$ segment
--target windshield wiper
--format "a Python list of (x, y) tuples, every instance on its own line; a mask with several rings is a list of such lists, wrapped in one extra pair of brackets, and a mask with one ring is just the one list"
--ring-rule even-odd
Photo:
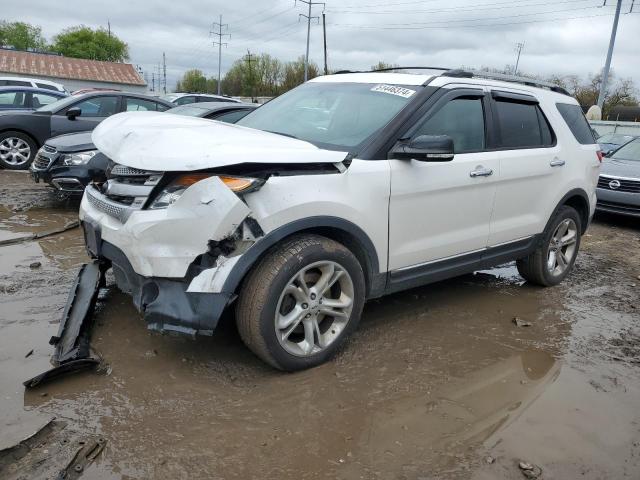
[(263, 130), (270, 133), (271, 133), (280, 135), (291, 138), (295, 139), (299, 139), (299, 138), (293, 135), (281, 132), (269, 130)]

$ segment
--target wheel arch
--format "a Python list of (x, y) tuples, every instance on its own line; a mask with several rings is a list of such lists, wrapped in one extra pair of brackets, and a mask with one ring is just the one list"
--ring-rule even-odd
[(37, 148), (40, 148), (42, 145), (34, 135), (30, 132), (26, 131), (26, 130), (19, 127), (15, 128), (10, 128), (6, 127), (8, 128), (0, 128), (0, 135), (5, 133), (8, 132), (17, 132), (25, 135), (29, 137), (35, 144)]
[(266, 235), (258, 241), (242, 255), (225, 280), (222, 291), (236, 294), (239, 288), (248, 274), (253, 268), (268, 252), (271, 248), (293, 235), (304, 233), (311, 233), (327, 237), (341, 243), (354, 254), (362, 266), (365, 278), (367, 298), (381, 295), (384, 290), (386, 276), (380, 273), (378, 257), (374, 244), (366, 233), (359, 227), (353, 223), (340, 217), (322, 216), (316, 216), (295, 221), (277, 228)]
[(553, 217), (560, 207), (565, 206), (569, 206), (575, 209), (579, 214), (581, 221), (581, 234), (586, 233), (590, 218), (590, 207), (589, 198), (586, 192), (579, 187), (568, 192), (561, 200), (555, 208), (551, 217)]

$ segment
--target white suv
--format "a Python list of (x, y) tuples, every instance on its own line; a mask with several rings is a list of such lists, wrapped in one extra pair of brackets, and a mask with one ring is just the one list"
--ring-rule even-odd
[(122, 113), (106, 119), (93, 132), (93, 142), (112, 161), (107, 181), (87, 187), (79, 212), (90, 254), (112, 270), (119, 287), (130, 295), (152, 330), (211, 335), (224, 311), (233, 307), (241, 338), (254, 353), (276, 368), (295, 371), (325, 362), (357, 327), (365, 300), (514, 260), (526, 281), (545, 286), (558, 284), (570, 271), (595, 208), (600, 152), (578, 103), (565, 92), (551, 85), (532, 86), (532, 80), (500, 81), (457, 69), (430, 76), (404, 73), (347, 73), (317, 78), (263, 105), (233, 125), (160, 113)]

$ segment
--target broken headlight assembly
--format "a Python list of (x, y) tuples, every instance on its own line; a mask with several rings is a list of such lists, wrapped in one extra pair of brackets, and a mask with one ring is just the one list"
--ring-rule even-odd
[[(184, 174), (179, 176), (166, 185), (157, 195), (149, 205), (148, 209), (161, 209), (166, 208), (175, 203), (190, 186), (200, 181), (216, 175), (208, 173), (197, 173), (193, 174)], [(264, 184), (264, 180), (257, 178), (233, 176), (225, 176), (221, 175), (217, 177), (233, 192), (239, 194), (249, 193), (257, 190)]]
[(84, 165), (88, 163), (98, 152), (97, 150), (93, 150), (89, 151), (84, 151), (71, 154), (64, 154), (62, 157), (62, 161), (63, 165), (68, 166)]

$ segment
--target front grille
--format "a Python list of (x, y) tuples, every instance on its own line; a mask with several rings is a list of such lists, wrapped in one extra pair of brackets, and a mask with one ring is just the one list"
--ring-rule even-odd
[(598, 181), (598, 188), (614, 191), (626, 192), (631, 193), (640, 193), (640, 179), (632, 179), (601, 175)]
[(124, 223), (128, 217), (128, 206), (124, 205), (119, 205), (116, 203), (103, 198), (94, 185), (90, 185), (85, 191), (89, 202), (92, 206), (108, 215), (117, 219), (122, 223)]
[(162, 173), (132, 168), (116, 164), (112, 165), (107, 174), (108, 180), (100, 185), (92, 184), (87, 190), (87, 196), (90, 203), (97, 209), (125, 223), (132, 212), (140, 209), (145, 203), (150, 193), (160, 180)]
[(52, 159), (44, 156), (40, 154), (37, 154), (33, 162), (33, 168), (37, 170), (47, 170), (51, 164), (52, 163)]
[(605, 202), (598, 199), (597, 207), (603, 210), (614, 211), (620, 213), (624, 213), (636, 215), (640, 215), (640, 206), (636, 206), (627, 204), (623, 204), (612, 202)]
[(149, 176), (154, 174), (158, 175), (158, 172), (154, 172), (128, 167), (121, 165), (117, 164), (112, 167), (110, 172), (111, 176), (124, 177), (132, 177)]

